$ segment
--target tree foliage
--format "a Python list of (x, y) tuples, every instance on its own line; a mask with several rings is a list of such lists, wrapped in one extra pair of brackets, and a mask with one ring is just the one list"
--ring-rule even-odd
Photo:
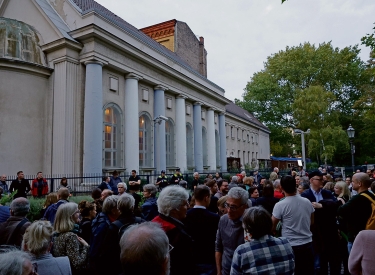
[(372, 34), (368, 34), (365, 36), (361, 38), (361, 40), (362, 44), (368, 46), (366, 47), (370, 47), (372, 51), (375, 51), (375, 27), (373, 27), (374, 32)]
[[(254, 74), (246, 86), (242, 101), (236, 100), (237, 104), (251, 112), (267, 125), (272, 130), (278, 133), (271, 133), (271, 153), (287, 151), (291, 141), (291, 136), (286, 134), (285, 129), (290, 133), (290, 129), (298, 127), (304, 130), (311, 129), (309, 144), (309, 152), (315, 156), (320, 156), (335, 160), (340, 151), (347, 150), (348, 139), (344, 140), (345, 128), (356, 119), (357, 111), (354, 106), (363, 96), (367, 87), (371, 86), (373, 76), (364, 62), (360, 59), (358, 46), (350, 46), (342, 49), (334, 48), (330, 42), (320, 44), (316, 46), (307, 42), (294, 47), (289, 47), (269, 56), (264, 64), (264, 69)], [(315, 135), (314, 130), (320, 135)]]

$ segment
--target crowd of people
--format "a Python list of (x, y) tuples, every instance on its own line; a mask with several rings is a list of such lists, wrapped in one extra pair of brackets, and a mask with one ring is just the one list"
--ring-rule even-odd
[[(375, 239), (375, 218), (374, 171), (358, 172), (344, 180), (339, 172), (331, 176), (320, 169), (307, 174), (301, 167), (295, 172), (281, 177), (276, 167), (267, 180), (257, 170), (250, 177), (243, 171), (227, 180), (219, 173), (208, 175), (203, 181), (197, 171), (193, 176), (193, 182), (190, 188), (179, 170), (168, 180), (164, 170), (154, 183), (141, 186), (141, 180), (134, 169), (126, 183), (115, 171), (112, 177), (103, 177), (103, 182), (92, 191), (92, 201), (83, 200), (78, 204), (69, 201), (71, 191), (65, 179), (56, 193), (49, 193), (41, 171), (28, 188), (21, 170), (6, 192), (18, 191), (9, 208), (0, 205), (0, 274), (30, 275), (107, 274), (203, 275), (272, 274), (325, 274), (340, 275), (343, 268), (344, 274), (375, 274), (375, 268), (372, 262)], [(27, 218), (30, 208), (30, 202), (26, 196), (30, 190), (33, 197), (45, 197), (45, 202), (42, 209), (42, 219), (31, 223)], [(6, 180), (3, 175), (0, 182)]]

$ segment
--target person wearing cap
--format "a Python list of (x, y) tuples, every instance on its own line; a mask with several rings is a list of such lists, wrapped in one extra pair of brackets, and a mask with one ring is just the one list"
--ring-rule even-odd
[(158, 186), (160, 191), (167, 186), (168, 186), (168, 179), (166, 175), (165, 174), (165, 170), (162, 170), (161, 172), (161, 176), (158, 177), (156, 181), (156, 184), (154, 185)]
[(181, 172), (180, 173), (180, 168), (176, 168), (176, 172), (175, 173), (172, 177), (170, 181), (170, 184), (173, 185), (178, 184), (182, 179), (183, 181), (183, 176)]

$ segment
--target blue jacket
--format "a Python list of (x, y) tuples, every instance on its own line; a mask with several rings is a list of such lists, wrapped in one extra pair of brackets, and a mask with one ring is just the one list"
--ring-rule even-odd
[[(301, 196), (310, 200), (310, 202), (316, 202), (316, 199), (311, 189), (306, 189), (301, 195)], [(321, 191), (321, 194), (323, 198), (323, 200), (329, 200), (336, 201), (336, 199), (331, 192), (327, 190), (323, 189)]]
[(0, 181), (0, 187), (4, 188), (3, 189), (3, 194), (9, 194), (9, 189), (7, 184), (4, 180), (4, 182)]
[(7, 220), (10, 216), (10, 208), (7, 206), (0, 206), (0, 223), (2, 223), (6, 221), (7, 221)]
[(158, 214), (157, 199), (156, 197), (151, 197), (147, 199), (142, 206), (142, 211), (143, 217), (146, 221), (150, 221), (155, 218)]
[(96, 270), (95, 267), (98, 263), (102, 264), (99, 258), (99, 257), (105, 236), (109, 227), (111, 223), (106, 213), (100, 212), (97, 216), (92, 222), (91, 227), (92, 232), (91, 237), (91, 242), (89, 254), (90, 267), (95, 268), (92, 270)]
[(123, 181), (122, 180), (120, 177), (117, 177), (116, 179), (112, 176), (111, 175), (109, 185), (111, 186), (112, 190), (116, 196), (118, 193), (117, 184)]
[(55, 219), (56, 213), (60, 205), (69, 202), (65, 200), (59, 200), (57, 203), (50, 205), (47, 209), (44, 214), (43, 219), (49, 220), (52, 226), (53, 224)]

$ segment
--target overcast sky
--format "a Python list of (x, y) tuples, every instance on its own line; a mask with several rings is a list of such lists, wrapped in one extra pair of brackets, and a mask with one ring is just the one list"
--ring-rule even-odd
[[(287, 46), (295, 46), (305, 42), (317, 44), (324, 42), (332, 41), (333, 46), (341, 48), (351, 45), (360, 44), (360, 38), (367, 33), (371, 33), (375, 19), (375, 0), (289, 0), (283, 4), (278, 0), (136, 0), (95, 0), (137, 28), (141, 28), (173, 19), (186, 22), (195, 34), (205, 38), (205, 47), (208, 53), (208, 78), (215, 83), (225, 89), (227, 99), (242, 98), (243, 90), (253, 74), (261, 70), (267, 57), (283, 49)], [(368, 60), (369, 54), (369, 48), (359, 46), (362, 50), (360, 55), (363, 60)]]

